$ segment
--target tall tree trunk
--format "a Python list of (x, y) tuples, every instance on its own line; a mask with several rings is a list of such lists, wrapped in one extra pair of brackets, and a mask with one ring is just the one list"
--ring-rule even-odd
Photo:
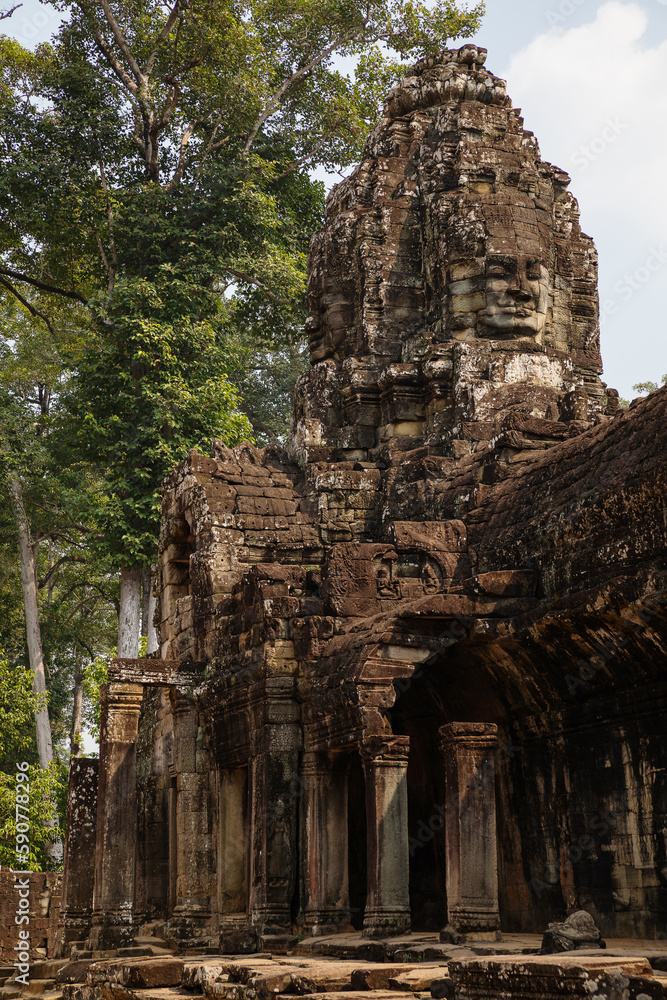
[(148, 621), (151, 586), (151, 570), (149, 565), (142, 568), (142, 599), (141, 622), (141, 637), (148, 637)]
[[(27, 642), (30, 664), (33, 674), (33, 691), (46, 696), (45, 669), (40, 630), (36, 563), (37, 545), (31, 540), (29, 524), (23, 501), (22, 489), (17, 474), (12, 474), (10, 481), (10, 490), (13, 503), (18, 535)], [(36, 740), (40, 767), (45, 770), (54, 758), (52, 736), (48, 708), (46, 705), (35, 714), (36, 730)], [(47, 854), (56, 862), (61, 861), (63, 854), (63, 846), (61, 840), (54, 840), (45, 847)], [(56, 818), (47, 819), (47, 826), (56, 826)]]
[[(22, 587), (24, 604), (27, 640), (30, 664), (34, 676), (33, 687), (36, 694), (46, 694), (45, 673), (39, 618), (37, 577), (36, 572), (36, 545), (31, 541), (28, 521), (24, 506), (21, 485), (18, 477), (14, 474), (11, 479), (10, 486), (18, 532)], [(36, 713), (36, 740), (40, 767), (46, 768), (53, 759), (53, 746), (48, 707), (45, 706)]]
[(154, 623), (154, 617), (156, 606), (156, 599), (154, 595), (153, 584), (154, 578), (157, 572), (157, 565), (153, 564), (150, 568), (149, 578), (150, 582), (148, 598), (147, 629), (147, 653), (151, 654), (158, 651), (158, 638), (156, 629)]
[(142, 572), (141, 568), (123, 569), (121, 571), (119, 631), (117, 654), (118, 658), (137, 658), (138, 650), (141, 620), (141, 592)]
[(73, 757), (80, 757), (82, 753), (82, 714), (83, 692), (83, 675), (80, 666), (77, 665), (74, 680), (72, 722), (70, 736), (70, 751)]

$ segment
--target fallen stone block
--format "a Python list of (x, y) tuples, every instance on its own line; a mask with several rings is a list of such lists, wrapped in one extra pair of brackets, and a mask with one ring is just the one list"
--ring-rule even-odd
[(390, 988), (390, 980), (410, 970), (411, 966), (403, 965), (379, 965), (366, 968), (356, 969), (352, 972), (351, 985), (354, 990), (377, 990)]
[(57, 971), (55, 978), (56, 982), (60, 984), (65, 984), (84, 983), (86, 979), (87, 970), (94, 961), (92, 958), (87, 959), (79, 959), (68, 962)]
[(456, 1000), (515, 1000), (554, 1000), (558, 997), (580, 998), (589, 1000), (593, 994), (599, 1000), (639, 1000), (639, 993), (633, 998), (618, 989), (618, 981), (613, 978), (606, 981), (609, 987), (606, 993), (599, 987), (607, 974), (615, 977), (618, 972), (628, 979), (635, 977), (653, 980), (650, 964), (643, 957), (601, 956), (584, 956), (574, 953), (565, 953), (556, 958), (529, 955), (519, 958), (515, 955), (497, 956), (493, 958), (450, 962), (449, 973), (454, 983)]
[(109, 983), (136, 989), (142, 989), (158, 987), (180, 986), (184, 967), (184, 961), (174, 956), (161, 956), (149, 958), (133, 958), (93, 963), (88, 968), (86, 980), (89, 985)]
[(430, 992), (434, 1000), (453, 1000), (455, 987), (454, 982), (449, 976), (444, 976), (443, 978), (437, 979), (432, 982)]
[(590, 914), (586, 911), (581, 910), (571, 914), (564, 922), (554, 922), (549, 924), (544, 934), (541, 949), (541, 954), (552, 954), (585, 948), (606, 947), (599, 930)]

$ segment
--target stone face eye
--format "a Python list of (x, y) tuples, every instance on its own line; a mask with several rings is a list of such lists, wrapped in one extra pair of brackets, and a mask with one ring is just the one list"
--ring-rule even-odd
[(494, 277), (501, 278), (510, 277), (516, 273), (517, 266), (515, 261), (509, 259), (497, 258), (487, 261), (487, 277)]
[(539, 280), (541, 276), (541, 267), (539, 261), (534, 261), (536, 262), (530, 262), (527, 266), (526, 273), (528, 280)]

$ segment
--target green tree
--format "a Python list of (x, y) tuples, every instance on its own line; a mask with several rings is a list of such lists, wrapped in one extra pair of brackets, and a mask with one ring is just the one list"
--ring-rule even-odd
[[(17, 869), (43, 870), (53, 866), (52, 842), (62, 836), (58, 814), (58, 801), (63, 797), (66, 780), (65, 767), (55, 759), (44, 769), (36, 761), (34, 722), (35, 715), (44, 707), (46, 696), (34, 694), (31, 670), (19, 665), (12, 666), (5, 658), (0, 658), (0, 865)], [(15, 811), (19, 795), (20, 812)], [(17, 781), (19, 772), (23, 776)], [(17, 843), (20, 853), (17, 857)]]
[[(659, 386), (656, 382), (650, 381), (645, 381), (633, 385), (632, 389), (642, 395), (646, 395), (658, 390)], [(667, 374), (662, 376), (661, 385), (663, 386), (667, 385)]]
[(36, 693), (44, 693), (32, 719), (32, 738), (38, 763), (46, 769), (54, 758), (65, 761), (69, 751), (80, 752), (84, 664), (112, 645), (112, 627), (115, 622), (114, 581), (91, 560), (88, 540), (98, 529), (87, 513), (100, 481), (89, 467), (70, 468), (51, 450), (51, 429), (59, 411), (62, 388), (68, 378), (59, 361), (57, 337), (37, 329), (33, 315), (18, 306), (15, 297), (0, 295), (0, 471), (0, 571), (0, 606), (10, 612), (0, 617), (0, 648), (5, 650), (11, 669), (28, 664), (33, 671)]
[[(264, 336), (285, 343), (302, 321), (307, 239), (322, 219), (323, 191), (305, 172), (317, 162), (331, 168), (353, 162), (378, 114), (382, 94), (405, 60), (442, 48), (450, 37), (469, 35), (477, 28), (483, 5), (462, 12), (451, 0), (439, 0), (431, 7), (416, 0), (260, 0), (242, 4), (227, 0), (176, 0), (170, 8), (152, 1), (60, 0), (68, 19), (52, 42), (30, 53), (5, 38), (0, 93), (0, 281), (37, 322), (54, 331), (56, 299), (84, 308), (82, 343), (68, 361), (73, 373), (63, 397), (71, 420), (61, 422), (60, 447), (97, 464), (105, 479), (100, 516), (105, 530), (99, 557), (121, 569), (119, 655), (136, 655), (141, 567), (150, 562), (156, 541), (159, 480), (186, 451), (217, 435), (233, 443), (251, 431), (228, 377), (229, 360), (225, 348), (229, 297), (239, 302), (250, 326), (262, 328)], [(352, 78), (336, 69), (335, 56), (355, 57), (359, 62)]]

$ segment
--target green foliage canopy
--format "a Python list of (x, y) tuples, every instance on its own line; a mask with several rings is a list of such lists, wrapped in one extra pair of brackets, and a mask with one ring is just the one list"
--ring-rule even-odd
[[(231, 297), (243, 306), (234, 314), (269, 339), (289, 341), (302, 322), (307, 242), (322, 219), (323, 189), (305, 173), (315, 163), (332, 168), (354, 163), (378, 114), (380, 98), (405, 61), (443, 47), (451, 37), (470, 35), (477, 27), (484, 4), (466, 10), (447, 0), (428, 5), (416, 0), (284, 0), (175, 0), (169, 7), (152, 0), (58, 0), (65, 21), (53, 41), (30, 53), (8, 38), (0, 40), (0, 283), (34, 319), (55, 334), (70, 333), (67, 420), (61, 425), (63, 447), (98, 464), (105, 478), (102, 516), (107, 560), (114, 565), (144, 565), (154, 552), (159, 480), (187, 450), (217, 435), (232, 443), (251, 433), (226, 374), (225, 338)], [(335, 63), (338, 56), (357, 60), (356, 71), (349, 77)], [(66, 320), (56, 302), (69, 304)]]

